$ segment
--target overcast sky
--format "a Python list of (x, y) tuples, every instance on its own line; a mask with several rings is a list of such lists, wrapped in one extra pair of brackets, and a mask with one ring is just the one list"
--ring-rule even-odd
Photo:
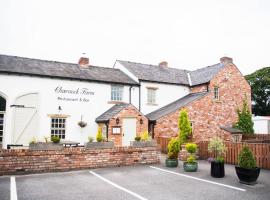
[(165, 59), (171, 67), (187, 69), (191, 70), (217, 63), (219, 62), (219, 58), (225, 55), (233, 58), (235, 63), (244, 75), (266, 66), (270, 66), (270, 0), (132, 0), (21, 0), (0, 0), (0, 54), (12, 55), (76, 63), (83, 52), (87, 53), (91, 64), (101, 66), (112, 67), (116, 59), (119, 59), (151, 64), (157, 64)]

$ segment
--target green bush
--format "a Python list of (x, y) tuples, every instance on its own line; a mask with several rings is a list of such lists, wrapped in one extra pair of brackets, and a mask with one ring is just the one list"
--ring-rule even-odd
[(90, 136), (88, 138), (88, 142), (90, 142), (90, 143), (94, 141), (94, 138)]
[(243, 168), (249, 169), (256, 168), (256, 161), (254, 157), (252, 152), (248, 146), (244, 146), (240, 152), (239, 155), (238, 159), (239, 165), (242, 169)]
[(187, 151), (192, 154), (196, 152), (197, 150), (197, 145), (193, 143), (187, 143), (185, 146)]
[(144, 141), (149, 141), (150, 139), (148, 131), (144, 131), (140, 136), (141, 136), (141, 140)]
[(140, 136), (136, 136), (134, 139), (136, 140), (134, 141), (140, 141), (141, 139), (141, 137)]
[(100, 127), (99, 126), (98, 131), (96, 135), (96, 141), (98, 142), (102, 142), (103, 138), (102, 133), (102, 128)]
[(51, 141), (54, 143), (59, 143), (60, 142), (60, 138), (57, 136), (51, 136)]
[(168, 146), (168, 154), (167, 154), (169, 159), (178, 159), (178, 154), (180, 150), (180, 143), (178, 139), (179, 138), (173, 138), (169, 141)]
[(195, 163), (196, 158), (192, 155), (191, 155), (187, 158), (187, 162), (191, 164), (194, 163)]

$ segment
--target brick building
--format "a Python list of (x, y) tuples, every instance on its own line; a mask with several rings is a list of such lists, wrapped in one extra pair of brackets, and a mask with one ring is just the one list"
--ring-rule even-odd
[(185, 108), (188, 112), (190, 120), (192, 124), (192, 131), (193, 139), (198, 142), (198, 141), (207, 140), (214, 136), (219, 136), (227, 140), (232, 140), (232, 136), (230, 132), (224, 130), (224, 127), (231, 127), (236, 122), (237, 118), (236, 108), (241, 107), (243, 101), (246, 97), (250, 106), (251, 104), (251, 89), (248, 83), (238, 69), (233, 63), (231, 58), (225, 57), (220, 59), (220, 63), (215, 65), (200, 69), (189, 73), (189, 77), (191, 93), (157, 110), (146, 115), (149, 120), (149, 126), (153, 133), (154, 137), (165, 136), (174, 136), (178, 134), (178, 123), (179, 113), (182, 108)]

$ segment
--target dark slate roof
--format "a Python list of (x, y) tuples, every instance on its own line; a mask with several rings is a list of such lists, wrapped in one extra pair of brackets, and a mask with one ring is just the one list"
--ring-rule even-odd
[(48, 77), (62, 78), (82, 80), (84, 81), (101, 82), (115, 83), (124, 84), (137, 85), (138, 84), (128, 76), (118, 69), (108, 68), (104, 67), (90, 66), (87, 68), (83, 68), (79, 66), (81, 65), (76, 64), (59, 62), (34, 59), (19, 57), (14, 56), (0, 55), (0, 73), (8, 73), (13, 74), (28, 75)]
[(126, 68), (140, 80), (147, 81), (157, 82), (174, 84), (185, 85), (189, 85), (187, 74), (186, 70), (177, 69), (168, 67), (163, 67), (156, 65), (143, 64), (134, 62), (117, 60), (119, 61), (118, 62), (124, 66)]
[(234, 128), (230, 126), (220, 126), (220, 128), (228, 132), (233, 133), (241, 133), (244, 132), (236, 128)]
[(200, 92), (198, 93), (191, 93), (169, 104), (161, 108), (146, 115), (146, 116), (150, 121), (154, 121), (162, 117), (175, 111), (200, 98), (209, 93), (207, 92)]
[(225, 65), (221, 63), (219, 63), (217, 64), (203, 68), (193, 71), (189, 72), (191, 81), (191, 86), (194, 86), (206, 83), (210, 81)]
[(108, 110), (99, 116), (97, 117), (95, 121), (98, 123), (99, 122), (105, 122), (107, 121), (117, 114), (123, 109), (129, 106), (131, 104), (123, 103), (119, 103), (121, 104), (117, 104), (113, 106)]

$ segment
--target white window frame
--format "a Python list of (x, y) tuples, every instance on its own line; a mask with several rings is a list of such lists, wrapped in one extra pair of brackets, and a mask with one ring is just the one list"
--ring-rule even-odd
[(111, 101), (123, 101), (123, 91), (124, 87), (120, 85), (111, 85)]
[(214, 98), (215, 100), (219, 100), (220, 99), (220, 95), (219, 88), (220, 87), (216, 86), (214, 88)]
[(66, 137), (66, 118), (64, 117), (51, 117), (51, 122), (50, 120), (51, 126), (51, 136), (57, 136), (61, 139), (65, 139)]
[(155, 105), (156, 103), (156, 94), (157, 88), (147, 88), (147, 104)]

